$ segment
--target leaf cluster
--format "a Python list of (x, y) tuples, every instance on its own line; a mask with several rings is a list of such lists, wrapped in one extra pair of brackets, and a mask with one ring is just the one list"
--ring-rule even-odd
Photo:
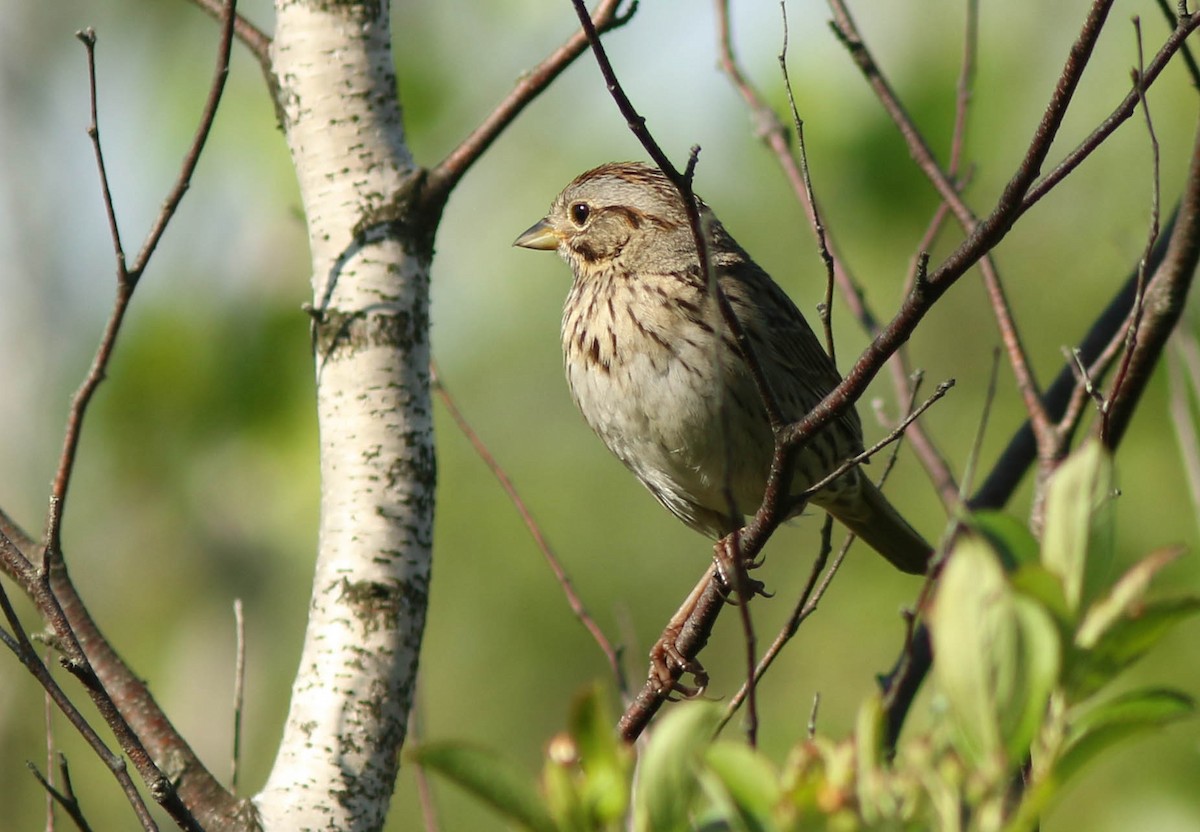
[(550, 742), (540, 784), (517, 773), (499, 756), (459, 742), (428, 744), (411, 753), (416, 762), (469, 790), (517, 828), (547, 832), (597, 832), (631, 827), (640, 832), (680, 830), (969, 830), (1011, 832), (1034, 829), (1056, 796), (1091, 762), (1123, 738), (1192, 715), (1195, 702), (1182, 692), (1154, 687), (1111, 693), (1119, 674), (1149, 652), (1171, 628), (1200, 610), (1200, 597), (1150, 597), (1151, 580), (1179, 555), (1177, 548), (1152, 552), (1111, 583), (1113, 476), (1111, 458), (1093, 441), (1062, 464), (1049, 484), (1041, 544), (1019, 521), (997, 513), (976, 514), (952, 544), (928, 614), (934, 647), (935, 715), (929, 731), (906, 739), (891, 757), (885, 747), (880, 696), (863, 702), (853, 736), (837, 740), (817, 735), (798, 742), (781, 765), (743, 743), (714, 736), (723, 710), (714, 703), (687, 703), (660, 720), (635, 766), (634, 750), (616, 740), (601, 690), (589, 689), (574, 704), (568, 730)]

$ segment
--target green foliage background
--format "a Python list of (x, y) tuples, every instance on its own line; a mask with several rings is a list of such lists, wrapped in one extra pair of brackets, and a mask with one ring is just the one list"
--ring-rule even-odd
[[(308, 334), (306, 239), (289, 161), (256, 65), (237, 49), (228, 95), (194, 185), (152, 265), (87, 428), (65, 530), (69, 565), (99, 621), (212, 767), (224, 771), (230, 751), (234, 597), (246, 602), (249, 648), (242, 790), (252, 794), (270, 768), (300, 647), (317, 518), (316, 444)], [(0, 22), (0, 431), (0, 504), (38, 532), (69, 395), (85, 370), (112, 298), (112, 258), (88, 142), (84, 53), (71, 34), (89, 24), (99, 31), (101, 126), (127, 251), (137, 247), (186, 147), (209, 80), (216, 28), (187, 2), (13, 3)], [(556, 329), (569, 274), (559, 260), (509, 248), (571, 176), (604, 160), (642, 157), (587, 59), (573, 68), (502, 138), (453, 195), (439, 233), (434, 271), (434, 351), (447, 387), (529, 502), (593, 613), (627, 648), (633, 680), (641, 680), (645, 649), (707, 562), (708, 544), (666, 515), (601, 447), (574, 412), (562, 382)], [(433, 592), (422, 669), (421, 735), (478, 741), (536, 770), (547, 739), (565, 723), (570, 695), (606, 670), (503, 494), (439, 407), (439, 488)], [(645, 4), (633, 24), (608, 38), (620, 77), (675, 160), (700, 143), (699, 189), (735, 235), (808, 311), (822, 294), (821, 272), (804, 221), (734, 92), (716, 70), (711, 11), (679, 1)], [(879, 314), (888, 314), (936, 198), (825, 23), (823, 4), (793, 2), (790, 64), (827, 222)], [(1039, 376), (1048, 379), (1144, 246), (1150, 197), (1150, 154), (1144, 128), (1131, 123), (1062, 189), (1043, 201), (1000, 247), (999, 262)], [(515, 78), (574, 29), (566, 0), (398, 3), (394, 15), (400, 82), (413, 151), (421, 164), (434, 164), (506, 93)], [(761, 688), (764, 750), (777, 758), (803, 733), (814, 694), (821, 693), (821, 730), (839, 737), (901, 644), (900, 608), (913, 600), (918, 584), (856, 549), (823, 605)], [(999, 191), (1025, 146), (1087, 3), (984, 3), (978, 81), (970, 120), (971, 202), (982, 210)], [(1047, 818), (1045, 830), (1193, 829), (1200, 825), (1200, 729), (1190, 723), (1133, 743), (1088, 773)], [(858, 3), (864, 34), (941, 157), (946, 158), (960, 48), (960, 2)], [(1119, 565), (1165, 543), (1197, 544), (1197, 527), (1166, 409), (1165, 373), (1159, 373), (1118, 458)], [(959, 385), (926, 421), (960, 471), (982, 410), (996, 333), (979, 284), (968, 277), (932, 313), (910, 346), (931, 382), (954, 376)], [(0, 661), (0, 828), (40, 828), (43, 797), (23, 762), (45, 763), (40, 691), (12, 659)], [(1124, 94), (1136, 52), (1129, 15), (1142, 14), (1148, 44), (1165, 31), (1151, 2), (1120, 2), (1056, 152), (1068, 151)], [(760, 576), (778, 596), (754, 605), (760, 636), (775, 632), (808, 568), (819, 523), (806, 518), (777, 536)], [(1198, 103), (1178, 66), (1149, 97), (1162, 147), (1164, 203), (1179, 193)], [(781, 106), (779, 13), (773, 4), (736, 3), (736, 39), (750, 74)], [(96, 828), (128, 828), (131, 819), (108, 776), (56, 718), (55, 743), (69, 754), (76, 785)], [(1200, 691), (1193, 622), (1135, 671), (1140, 678)], [(934, 537), (945, 519), (917, 464), (904, 458), (889, 489), (914, 524)], [(742, 670), (740, 640), (731, 616), (705, 655), (716, 697), (730, 695)], [(981, 463), (987, 468), (1022, 416), (1004, 368)], [(496, 820), (448, 786), (435, 785), (443, 829), (489, 829)], [(413, 829), (419, 816), (412, 767), (403, 770), (389, 828)], [(835, 314), (841, 367), (866, 343), (851, 320)], [(1194, 592), (1200, 571), (1192, 554), (1168, 574)], [(270, 30), (270, 4), (258, 0), (242, 10)], [(868, 393), (896, 410), (885, 379)], [(864, 423), (880, 433), (864, 400)]]

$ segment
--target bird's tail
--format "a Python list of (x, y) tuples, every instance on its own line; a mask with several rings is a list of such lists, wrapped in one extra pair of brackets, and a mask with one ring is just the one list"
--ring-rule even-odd
[[(844, 492), (821, 506), (839, 521), (899, 569), (909, 574), (925, 574), (933, 549), (904, 519), (867, 477), (860, 475), (858, 493), (853, 500)], [(812, 501), (821, 505), (819, 495)]]

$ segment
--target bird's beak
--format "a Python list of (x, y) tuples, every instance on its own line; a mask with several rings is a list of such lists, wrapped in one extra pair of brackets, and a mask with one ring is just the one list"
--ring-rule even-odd
[(520, 235), (514, 242), (514, 246), (537, 250), (554, 250), (558, 248), (560, 241), (560, 237), (548, 220), (543, 218)]

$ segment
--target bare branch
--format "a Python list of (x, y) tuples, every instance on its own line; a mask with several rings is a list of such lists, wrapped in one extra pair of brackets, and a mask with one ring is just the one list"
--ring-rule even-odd
[[(10, 649), (42, 687), (71, 724), (113, 774), (138, 818), (143, 830), (158, 830), (129, 774), (122, 758), (111, 751), (61, 688), (39, 656), (20, 621), (2, 584), (0, 584), (0, 607), (11, 630), (11, 634), (0, 629), (0, 641)], [(77, 676), (81, 676), (81, 669), (68, 664), (66, 668)], [(182, 827), (202, 832), (193, 820), (192, 825)], [(8, 546), (8, 540), (0, 540), (0, 549)]]
[[(944, 173), (919, 129), (913, 122), (863, 40), (843, 0), (829, 0), (835, 16), (834, 28), (905, 140), (916, 163), (933, 185), (967, 234), (974, 233), (978, 220), (960, 197), (958, 186)], [(1040, 404), (1040, 393), (994, 261), (989, 253), (984, 253), (978, 263), (1005, 348), (1043, 456), (1053, 456), (1056, 435)], [(969, 7), (964, 62), (960, 75), (952, 153), (961, 154), (964, 138), (966, 109), (973, 63), (975, 29)], [(952, 172), (959, 161), (956, 157), (952, 162)]]
[(565, 569), (502, 465), (493, 456), (487, 446), (466, 420), (444, 383), (435, 364), (430, 366), (430, 382), (460, 431), (496, 479), (514, 506), (538, 548), (546, 559), (573, 613), (588, 631), (605, 656), (621, 696), (627, 695), (627, 684), (621, 662), (620, 652), (608, 639), (599, 625), (587, 610)]
[[(104, 206), (111, 232), (117, 271), (117, 297), (91, 366), (70, 407), (62, 451), (52, 488), (44, 543), (35, 569), (31, 555), (28, 539), (6, 516), (3, 521), (5, 534), (0, 537), (0, 563), (28, 595), (54, 635), (56, 646), (64, 654), (64, 667), (78, 678), (153, 796), (182, 829), (201, 828), (189, 807), (205, 813), (205, 825), (212, 831), (223, 827), (211, 819), (217, 816), (227, 823), (244, 819), (245, 806), (237, 803), (216, 783), (162, 713), (141, 680), (131, 672), (100, 633), (71, 582), (62, 555), (60, 536), (67, 497), (86, 410), (108, 367), (133, 292), (169, 222), (186, 191), (213, 122), (227, 75), (234, 25), (234, 2), (227, 3), (213, 79), (201, 120), (178, 177), (160, 211), (133, 266), (127, 263), (116, 220), (98, 129), (93, 31), (79, 34), (87, 50), (91, 117), (88, 131), (97, 160)], [(69, 717), (73, 707), (47, 674), (40, 673), (21, 651), (22, 659)], [(123, 759), (89, 739), (95, 750), (118, 777), (128, 779)], [(81, 718), (71, 722), (86, 738), (95, 734)], [(24, 630), (5, 642), (20, 647)], [(169, 776), (158, 766), (170, 766)]]
[[(272, 67), (270, 52), (272, 38), (239, 13), (234, 16), (234, 35), (249, 51), (260, 67), (272, 93), (278, 88)], [(222, 0), (190, 0), (197, 6), (215, 20), (224, 21), (226, 5)]]
[[(66, 812), (80, 832), (91, 832), (91, 828), (82, 812), (82, 808), (73, 790), (70, 778), (66, 757), (60, 753), (59, 757), (60, 767), (60, 774), (63, 784), (62, 792), (55, 788), (47, 775), (43, 776), (32, 763), (27, 763), (29, 770), (42, 786), (52, 804), (60, 805)], [(52, 772), (48, 768), (48, 775)]]
[[(430, 203), (441, 204), (466, 172), (482, 155), (515, 118), (573, 62), (588, 46), (588, 35), (578, 30), (561, 46), (534, 68), (522, 76), (513, 89), (496, 107), (449, 155), (430, 171), (426, 180), (426, 198)], [(632, 0), (624, 12), (619, 11), (624, 0), (602, 0), (589, 18), (596, 32), (605, 32), (623, 25), (631, 19), (636, 11), (639, 0)]]
[[(1117, 128), (1135, 112), (1141, 94), (1134, 87), (1103, 122), (1054, 168), (1030, 187), (1022, 199), (1018, 214), (1022, 214), (1048, 193), (1106, 141)], [(1141, 74), (1142, 89), (1148, 89), (1155, 81), (1175, 54), (1183, 48), (1188, 36), (1200, 26), (1200, 13), (1179, 19), (1175, 29), (1163, 44)]]
[(79, 35), (87, 50), (91, 116), (88, 132), (93, 145), (102, 186), (103, 202), (109, 222), (117, 268), (117, 293), (113, 308), (88, 373), (72, 400), (58, 469), (54, 478), (52, 494), (60, 503), (58, 520), (48, 529), (51, 556), (58, 552), (57, 535), (74, 466), (85, 415), (95, 391), (104, 378), (133, 292), (169, 222), (174, 215), (188, 187), (211, 128), (223, 92), (228, 70), (236, 10), (236, 0), (227, 0), (213, 79), (202, 115), (191, 145), (185, 156), (180, 173), (157, 216), (132, 267), (127, 263), (119, 233), (100, 142), (97, 120), (95, 63), (94, 59), (95, 33), (88, 29)]
[[(1160, 149), (1141, 79), (1145, 67), (1141, 34), (1140, 19), (1136, 17), (1132, 20), (1136, 34), (1138, 66), (1132, 73), (1134, 85), (1138, 92), (1140, 108), (1143, 113), (1150, 145), (1152, 162), (1151, 183), (1151, 203), (1150, 220), (1144, 252), (1138, 267), (1138, 285), (1132, 314), (1126, 333), (1123, 358), (1116, 374), (1110, 398), (1118, 397), (1127, 376), (1136, 346), (1144, 308), (1144, 296), (1147, 279), (1147, 265), (1160, 232), (1160, 204), (1161, 194)], [(1103, 442), (1109, 433), (1109, 408), (1106, 400), (1098, 430)]]
[(870, 447), (851, 458), (843, 462), (823, 478), (807, 488), (796, 498), (805, 500), (850, 470), (868, 461), (882, 449), (902, 438), (906, 429), (931, 406), (945, 395), (955, 384), (954, 378), (940, 383), (934, 392), (920, 406), (913, 410), (894, 428), (883, 438)]
[[(801, 421), (784, 426), (777, 435), (777, 449), (763, 503), (750, 523), (735, 534), (743, 557), (754, 558), (784, 516), (792, 458), (804, 442), (845, 409), (851, 406), (886, 361), (910, 335), (939, 297), (1003, 238), (1024, 210), (1025, 199), (1036, 178), (1066, 113), (1111, 6), (1106, 0), (1095, 0), (1065, 62), (1057, 84), (1022, 161), (989, 214), (975, 224), (967, 239), (924, 280), (918, 280), (894, 317), (867, 348), (842, 382)], [(688, 642), (701, 647), (720, 609), (722, 593), (715, 587), (693, 593), (699, 599), (690, 613), (663, 637), (673, 632), (697, 633), (701, 636)], [(621, 722), (623, 736), (634, 737), (660, 703), (647, 702), (671, 690), (664, 680), (652, 678)], [(670, 648), (678, 651), (683, 662), (670, 670), (672, 679), (677, 679), (694, 653), (682, 648), (678, 639), (673, 641)], [(897, 677), (898, 684), (915, 678), (913, 693), (924, 670)], [(910, 664), (921, 667), (920, 645), (914, 645)], [(1160, 50), (1159, 58), (1173, 52), (1180, 45), (1174, 41)], [(942, 195), (953, 205), (957, 197), (952, 188)], [(1151, 62), (1147, 78), (1155, 65)]]

